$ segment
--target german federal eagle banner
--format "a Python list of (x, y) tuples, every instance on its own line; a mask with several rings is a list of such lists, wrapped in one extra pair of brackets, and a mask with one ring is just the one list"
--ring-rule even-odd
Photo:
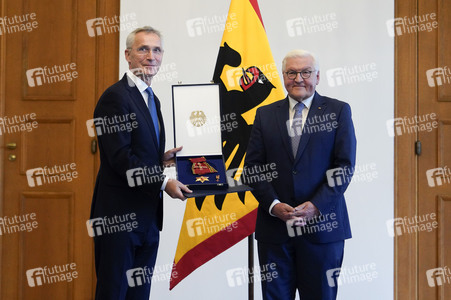
[[(219, 84), (221, 97), (221, 124), (223, 151), (229, 186), (237, 186), (242, 184), (241, 176), (248, 142), (257, 107), (271, 103), (284, 97), (283, 87), (270, 49), (257, 0), (232, 0), (226, 22), (212, 81)], [(258, 202), (249, 191), (188, 199), (174, 260), (170, 283), (170, 290), (196, 269), (254, 232), (257, 213)]]

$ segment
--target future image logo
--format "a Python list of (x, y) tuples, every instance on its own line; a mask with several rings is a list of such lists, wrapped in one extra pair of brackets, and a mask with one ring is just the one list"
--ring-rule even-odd
[(124, 30), (131, 31), (137, 27), (138, 23), (136, 20), (136, 13), (132, 13), (119, 16), (116, 15), (111, 17), (95, 18), (87, 20), (86, 23), (87, 30), (90, 37), (100, 36), (104, 34), (116, 33), (122, 31), (126, 31)]
[(136, 120), (136, 116), (135, 112), (130, 114), (99, 117), (92, 119), (86, 121), (87, 130), (90, 137), (100, 136), (106, 134), (111, 134), (123, 132), (130, 132), (133, 130), (138, 128), (138, 121)]
[(289, 36), (292, 37), (300, 36), (308, 34), (313, 34), (321, 32), (330, 32), (338, 28), (338, 25), (336, 13), (328, 13), (322, 15), (304, 16), (287, 20), (286, 23), (287, 31)]
[(36, 113), (30, 113), (32, 114), (16, 115), (11, 117), (5, 116), (0, 118), (0, 135), (5, 134), (10, 134), (22, 132), (30, 132), (38, 127), (38, 123), (36, 120)]
[(20, 15), (8, 16), (0, 17), (0, 36), (7, 34), (13, 34), (17, 32), (30, 32), (38, 27), (38, 23), (36, 19), (36, 13), (26, 13), (28, 14)]
[(386, 21), (387, 30), (390, 37), (401, 36), (405, 34), (414, 34), (420, 32), (430, 32), (438, 27), (438, 23), (436, 20), (436, 13), (431, 13), (429, 14), (419, 15), (421, 16), (415, 15), (409, 18), (408, 16), (391, 19)]
[(243, 267), (237, 268), (233, 268), (226, 271), (226, 276), (229, 287), (237, 287), (242, 286), (249, 283), (264, 282), (271, 282), (280, 276), (277, 270), (277, 265), (274, 263), (270, 263), (268, 264), (255, 266), (252, 268)]
[(329, 87), (337, 87), (350, 84), (365, 82), (371, 82), (378, 78), (378, 73), (376, 69), (376, 63), (369, 63), (365, 64), (349, 66), (346, 66), (330, 69), (326, 71), (327, 80)]
[(392, 119), (386, 121), (386, 126), (388, 134), (391, 137), (400, 136), (404, 134), (409, 134), (423, 132), (431, 132), (435, 129), (437, 129), (439, 124), (436, 113), (430, 113), (422, 115), (417, 115), (410, 117), (406, 116)]
[(106, 216), (102, 218), (97, 218), (89, 219), (86, 223), (88, 233), (90, 237), (96, 237), (101, 236), (107, 234), (113, 234), (119, 232), (130, 232), (134, 229), (138, 228), (138, 222), (135, 213), (128, 213), (130, 214), (120, 215), (119, 216), (115, 215), (110, 217)]
[(445, 284), (451, 284), (451, 271), (446, 265), (445, 267), (441, 267), (427, 270), (426, 273), (428, 284), (431, 287), (441, 286)]
[(236, 13), (232, 13), (227, 16), (227, 15), (218, 16), (218, 15), (198, 17), (190, 19), (186, 21), (186, 25), (189, 37), (196, 37), (208, 34), (227, 31), (229, 32), (238, 27), (238, 23), (236, 19)]
[(34, 287), (41, 286), (47, 284), (51, 284), (65, 281), (66, 282), (70, 282), (74, 279), (78, 278), (78, 273), (76, 270), (76, 263), (70, 263), (62, 265), (47, 266), (30, 269), (26, 271), (27, 282), (29, 287)]
[(62, 65), (55, 65), (51, 67), (46, 66), (30, 69), (26, 71), (26, 75), (29, 87), (41, 86), (45, 84), (52, 84), (62, 82), (71, 82), (78, 77), (78, 75), (76, 63), (70, 63)]
[(329, 286), (332, 287), (340, 286), (346, 284), (353, 284), (363, 282), (371, 282), (378, 278), (378, 273), (376, 270), (376, 263), (370, 263), (368, 264), (349, 266), (343, 266), (340, 268), (335, 268), (327, 270), (326, 273), (327, 281)]
[(289, 237), (294, 237), (311, 234), (322, 232), (330, 232), (338, 228), (338, 221), (336, 220), (336, 216), (335, 212), (330, 214), (326, 214), (314, 217), (310, 219), (304, 219), (305, 225), (297, 225), (298, 219), (291, 219), (286, 222)]
[(432, 187), (440, 186), (446, 183), (450, 184), (451, 182), (451, 169), (447, 167), (449, 166), (443, 166), (445, 167), (440, 167), (427, 170), (426, 173), (427, 181), (429, 186)]
[(165, 177), (163, 173), (165, 168), (158, 165), (156, 165), (151, 167), (147, 167), (147, 166), (130, 169), (126, 171), (126, 176), (129, 187), (136, 187), (141, 186), (146, 184), (150, 184), (158, 182), (163, 182)]
[(386, 221), (387, 230), (390, 237), (396, 237), (405, 234), (424, 232), (432, 232), (433, 230), (438, 228), (438, 223), (435, 212), (430, 214), (420, 215), (421, 216), (416, 215), (412, 217), (408, 217), (406, 216), (402, 218), (401, 217), (390, 219)]
[(50, 184), (62, 182), (70, 182), (74, 179), (78, 178), (78, 173), (76, 170), (76, 163), (68, 163), (61, 165), (55, 165), (52, 167), (48, 167), (46, 166), (27, 170), (26, 172), (27, 180), (29, 187), (34, 187), (41, 186), (45, 184)]
[(450, 84), (451, 82), (451, 69), (450, 69), (446, 66), (442, 67), (427, 70), (426, 73), (428, 84), (431, 87), (441, 86), (445, 84)]
[(14, 215), (13, 217), (5, 216), (0, 218), (0, 235), (12, 234), (20, 232), (30, 232), (34, 229), (38, 228), (38, 223), (36, 219), (36, 213), (28, 213), (30, 214), (18, 215)]
[(238, 226), (236, 213), (231, 213), (229, 214), (206, 216), (203, 218), (198, 218), (188, 219), (186, 222), (187, 231), (189, 236), (192, 237), (214, 234), (221, 231), (230, 232), (237, 228)]

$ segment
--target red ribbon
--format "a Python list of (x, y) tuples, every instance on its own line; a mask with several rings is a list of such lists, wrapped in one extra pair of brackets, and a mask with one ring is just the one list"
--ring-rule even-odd
[(193, 174), (197, 175), (201, 175), (213, 173), (218, 172), (206, 162), (206, 158), (204, 157), (198, 157), (200, 158), (195, 158), (189, 159), (192, 163), (192, 170)]

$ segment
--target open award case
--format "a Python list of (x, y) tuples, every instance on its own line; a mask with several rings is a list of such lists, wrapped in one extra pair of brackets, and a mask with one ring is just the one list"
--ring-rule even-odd
[(219, 85), (215, 84), (194, 84), (192, 85), (173, 85), (172, 88), (174, 123), (174, 142), (176, 146), (183, 146), (183, 148), (176, 156), (176, 167), (178, 180), (189, 187), (194, 193), (185, 195), (189, 197), (200, 197), (208, 195), (223, 194), (236, 191), (229, 188), (222, 150), (220, 100)]

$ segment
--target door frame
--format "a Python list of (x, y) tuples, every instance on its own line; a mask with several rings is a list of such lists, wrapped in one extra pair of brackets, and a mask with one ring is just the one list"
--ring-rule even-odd
[[(96, 85), (95, 97), (93, 107), (97, 104), (98, 100), (105, 90), (114, 83), (118, 81), (119, 73), (119, 51), (120, 47), (119, 43), (120, 37), (120, 32), (105, 34), (96, 36), (96, 51), (95, 55), (96, 64), (95, 68), (96, 76)], [(97, 0), (97, 10), (96, 17), (102, 17), (107, 16), (120, 15), (120, 10), (121, 0)], [(93, 168), (94, 175), (93, 179), (97, 177), (97, 173), (100, 165), (100, 158), (96, 151)], [(95, 269), (93, 266), (92, 296), (95, 297), (96, 277)], [(96, 150), (98, 149), (97, 137), (92, 138), (96, 141)], [(92, 188), (94, 191), (95, 180), (92, 183)], [(94, 267), (94, 260), (92, 264)]]
[[(417, 134), (395, 135), (394, 144), (394, 217), (413, 216), (417, 215), (419, 210), (418, 181), (419, 156), (415, 155), (415, 143), (418, 138)], [(418, 33), (395, 36), (395, 69), (395, 97), (394, 118), (417, 115), (419, 111), (418, 78), (419, 41)], [(418, 274), (419, 245), (418, 236), (414, 234), (395, 235), (394, 242), (394, 299), (399, 300), (418, 299), (418, 291), (419, 287)], [(419, 7), (418, 0), (395, 0), (395, 18), (410, 17), (417, 15)]]

